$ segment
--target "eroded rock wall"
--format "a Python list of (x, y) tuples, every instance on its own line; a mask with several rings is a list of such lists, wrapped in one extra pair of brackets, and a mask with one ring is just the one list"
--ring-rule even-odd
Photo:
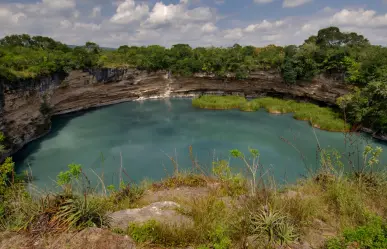
[[(289, 86), (283, 83), (280, 73), (263, 71), (254, 73), (247, 80), (237, 80), (233, 78), (220, 79), (210, 75), (196, 75), (192, 77), (168, 77), (168, 72), (161, 72), (149, 73), (141, 71), (125, 69), (97, 69), (86, 71), (72, 71), (68, 75), (58, 74), (40, 79), (24, 82), (2, 82), (3, 89), (0, 89), (0, 129), (5, 133), (10, 154), (15, 152), (27, 143), (47, 133), (50, 129), (50, 121), (51, 115), (57, 115), (115, 103), (154, 97), (194, 96), (207, 93), (222, 94), (238, 94), (248, 97), (267, 96), (277, 96), (294, 98), (334, 105), (336, 98), (348, 92), (339, 84), (321, 76), (310, 82)], [(51, 109), (50, 115), (44, 115), (39, 108), (45, 100)]]

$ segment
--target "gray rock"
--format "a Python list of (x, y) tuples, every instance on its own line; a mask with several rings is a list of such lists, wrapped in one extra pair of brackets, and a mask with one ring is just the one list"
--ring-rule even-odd
[(129, 223), (144, 223), (150, 220), (155, 220), (161, 223), (172, 225), (181, 226), (183, 225), (186, 226), (192, 225), (193, 221), (188, 217), (179, 213), (179, 212), (175, 210), (181, 206), (174, 202), (168, 201), (163, 202), (157, 202), (141, 208), (123, 210), (115, 212), (110, 215), (112, 221), (110, 226), (113, 228), (127, 229)]

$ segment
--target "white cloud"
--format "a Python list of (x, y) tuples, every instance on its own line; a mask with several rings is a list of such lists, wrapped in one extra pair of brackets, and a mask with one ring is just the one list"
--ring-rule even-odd
[(136, 21), (140, 21), (146, 16), (149, 14), (149, 7), (145, 4), (136, 5), (135, 1), (133, 0), (125, 0), (125, 1), (119, 4), (116, 11), (116, 14), (111, 17), (111, 22), (119, 24), (127, 24)]
[(215, 0), (215, 4), (220, 5), (224, 4), (225, 2), (225, 0)]
[(97, 6), (93, 8), (91, 13), (90, 16), (90, 17), (95, 18), (99, 16), (100, 16), (101, 12), (101, 7), (99, 6)]
[[(258, 14), (254, 20), (242, 20), (232, 19), (233, 17), (221, 16), (217, 9), (206, 6), (204, 1), (178, 1), (174, 4), (167, 4), (166, 0), (151, 1), (121, 0), (115, 2), (102, 0), (62, 1), (56, 0), (50, 3), (46, 0), (34, 0), (38, 2), (32, 4), (12, 3), (0, 3), (0, 37), (10, 34), (28, 33), (32, 35), (40, 35), (49, 36), (68, 44), (80, 45), (89, 40), (95, 41), (102, 46), (115, 47), (126, 44), (133, 45), (142, 45), (157, 44), (169, 47), (177, 43), (187, 43), (193, 46), (230, 46), (237, 42), (242, 45), (264, 46), (270, 44), (282, 45), (293, 44), (300, 44), (311, 35), (315, 35), (319, 29), (332, 25), (337, 26), (342, 30), (357, 32), (370, 39), (371, 43), (382, 44), (387, 44), (387, 15), (379, 10), (365, 9), (321, 9), (308, 15), (283, 17), (276, 19), (260, 19)], [(60, 2), (65, 3), (61, 8), (56, 4)], [(259, 9), (256, 5), (252, 4), (252, 6)], [(103, 15), (99, 12), (103, 11)]]
[(63, 9), (74, 8), (76, 5), (75, 0), (42, 0), (42, 3), (46, 6), (53, 9)]
[(94, 31), (100, 30), (101, 28), (101, 26), (97, 24), (91, 23), (84, 23), (76, 22), (75, 24), (74, 22), (73, 28), (76, 29), (84, 29)]
[[(240, 28), (234, 28), (236, 29), (225, 30), (224, 34), (224, 38), (229, 40), (238, 40), (242, 38), (243, 36), (243, 30)], [(234, 41), (236, 42), (238, 41)]]
[(287, 8), (291, 8), (303, 5), (312, 1), (313, 0), (284, 0), (283, 5), (283, 7)]
[(375, 10), (363, 10), (365, 9), (352, 10), (344, 9), (339, 12), (333, 15), (332, 19), (332, 23), (339, 25), (347, 26), (366, 27), (387, 27), (387, 14), (383, 15), (377, 15)]
[(218, 28), (212, 23), (207, 23), (202, 27), (202, 31), (206, 33), (211, 33), (217, 30)]
[(0, 8), (0, 20), (5, 23), (12, 24), (19, 24), (23, 18), (27, 17), (26, 16), (25, 14), (21, 12), (17, 12), (15, 13), (8, 9), (4, 8)]
[(166, 5), (161, 2), (157, 2), (154, 6), (151, 12), (149, 17), (144, 24), (153, 27), (159, 27), (163, 25), (169, 24), (173, 24), (178, 25), (187, 24), (193, 22), (205, 22), (210, 20), (214, 17), (208, 7), (199, 7), (192, 9), (187, 9), (185, 2), (180, 3), (175, 5), (173, 4)]
[(278, 21), (272, 22), (266, 21), (268, 20), (264, 20), (260, 23), (256, 24), (251, 24), (244, 29), (245, 32), (252, 32), (260, 30), (265, 30), (274, 28), (279, 27), (285, 24), (284, 23), (284, 22), (280, 20)]
[(71, 27), (72, 25), (72, 23), (68, 20), (62, 20), (60, 23), (60, 27), (66, 29)]
[(275, 0), (254, 0), (255, 3), (262, 4), (270, 3), (274, 1)]

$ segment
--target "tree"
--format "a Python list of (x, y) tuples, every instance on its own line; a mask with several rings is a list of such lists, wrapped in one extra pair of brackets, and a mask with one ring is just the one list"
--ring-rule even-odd
[[(11, 174), (14, 170), (14, 163), (11, 157), (7, 157), (4, 162), (0, 162), (0, 198), (1, 200), (1, 196), (5, 193), (7, 186), (11, 183), (10, 180), (10, 176)], [(3, 156), (3, 154), (6, 150), (5, 151), (5, 147), (3, 144), (5, 138), (4, 134), (0, 132), (0, 156)]]
[(381, 134), (387, 134), (387, 82), (375, 81), (370, 83), (362, 89), (357, 89), (352, 93), (342, 97), (338, 99), (338, 104), (345, 112), (349, 121), (355, 124), (361, 124), (369, 128), (373, 129), (374, 132)]
[(170, 50), (170, 54), (177, 59), (177, 60), (182, 59), (186, 57), (191, 57), (193, 53), (192, 48), (187, 44), (176, 44), (175, 46), (174, 44)]
[(102, 51), (100, 47), (96, 43), (92, 42), (86, 42), (85, 46), (84, 46), (87, 51), (89, 54), (93, 54), (97, 55), (101, 53)]
[(343, 44), (345, 40), (345, 36), (342, 32), (341, 33), (339, 28), (335, 27), (327, 27), (329, 28), (325, 28), (318, 31), (318, 34), (316, 38), (316, 44), (321, 47), (324, 48), (330, 47), (339, 46)]

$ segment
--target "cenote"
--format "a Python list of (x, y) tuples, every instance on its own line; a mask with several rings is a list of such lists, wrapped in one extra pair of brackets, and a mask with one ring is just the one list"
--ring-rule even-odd
[[(316, 160), (317, 140), (323, 148), (331, 147), (342, 151), (355, 149), (349, 147), (349, 142), (345, 143), (344, 134), (313, 129), (307, 122), (294, 120), (291, 114), (281, 115), (272, 115), (263, 110), (256, 112), (242, 112), (238, 110), (216, 111), (193, 108), (189, 99), (167, 99), (123, 103), (83, 112), (54, 117), (52, 121), (52, 131), (47, 135), (28, 144), (14, 156), (18, 172), (31, 171), (34, 178), (33, 184), (51, 189), (58, 173), (67, 169), (67, 165), (71, 163), (81, 164), (94, 185), (98, 183), (96, 175), (103, 175), (106, 184), (118, 184), (121, 161), (125, 171), (124, 179), (139, 182), (144, 179), (159, 180), (173, 173), (173, 165), (169, 157), (173, 157), (177, 161), (180, 170), (193, 168), (189, 153), (189, 146), (193, 147), (193, 154), (203, 168), (210, 169), (214, 160), (228, 159), (235, 171), (246, 172), (243, 163), (229, 157), (229, 150), (236, 149), (246, 152), (249, 147), (256, 148), (260, 151), (261, 161), (268, 175), (272, 176), (280, 183), (290, 183), (307, 174), (306, 168), (316, 168)], [(356, 134), (351, 139), (362, 140), (360, 150), (367, 143), (376, 146), (380, 146), (387, 152), (387, 144), (373, 140), (369, 136)], [(387, 153), (383, 153), (382, 163), (387, 163)]]

